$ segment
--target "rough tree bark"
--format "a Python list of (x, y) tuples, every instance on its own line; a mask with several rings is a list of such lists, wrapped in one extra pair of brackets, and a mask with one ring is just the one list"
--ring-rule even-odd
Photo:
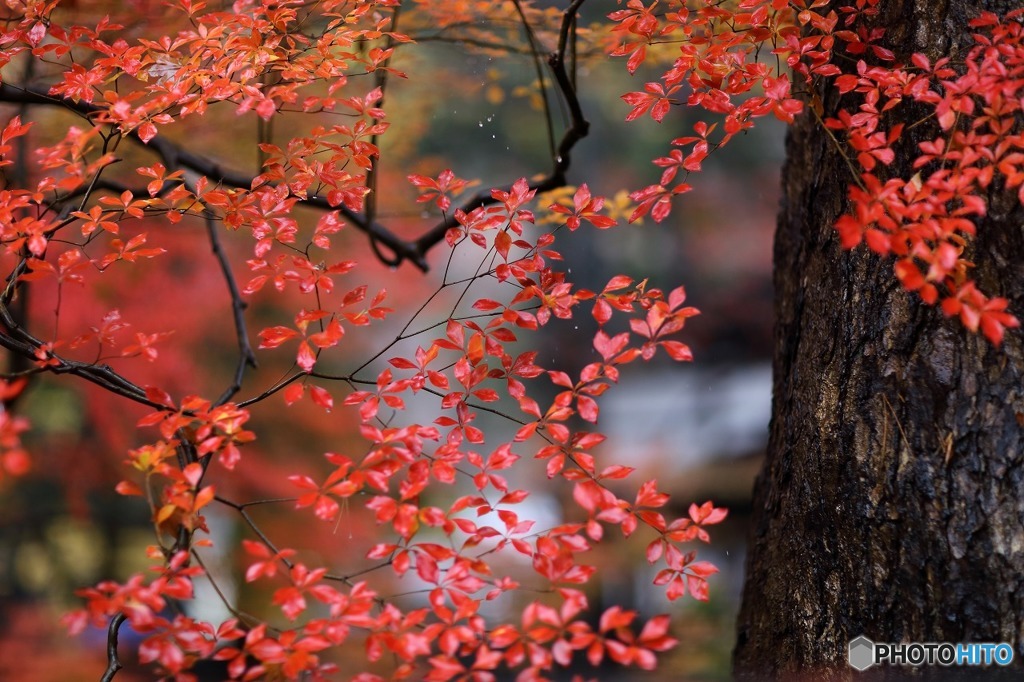
[[(845, 206), (850, 170), (814, 117), (806, 115), (790, 130), (775, 250), (776, 316), (773, 414), (767, 460), (755, 488), (755, 515), (734, 662), (737, 679), (968, 679), (1021, 678), (1024, 647), (1024, 333), (1013, 329), (999, 349), (903, 290), (893, 275), (893, 263), (862, 249), (842, 253), (833, 225)], [(887, 27), (889, 46), (903, 59), (916, 50), (933, 57), (962, 55), (971, 43), (966, 22), (983, 9), (1005, 13), (1020, 1), (883, 0), (881, 22)], [(1011, 642), (1015, 650), (1014, 671), (894, 667), (857, 673), (846, 665), (847, 642), (862, 633), (875, 642)], [(994, 197), (974, 247), (975, 277), (985, 292), (1010, 298), (1012, 313), (1024, 315), (1024, 212), (1013, 196)], [(827, 116), (842, 104), (834, 90), (820, 93)], [(910, 155), (902, 153), (891, 172), (910, 176)], [(935, 132), (927, 124), (914, 128), (910, 145)]]

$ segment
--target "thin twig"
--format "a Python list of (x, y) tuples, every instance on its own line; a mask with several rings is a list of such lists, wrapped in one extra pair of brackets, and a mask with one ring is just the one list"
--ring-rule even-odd
[(240, 610), (228, 599), (217, 582), (213, 577), (209, 569), (198, 552), (193, 548), (191, 553), (196, 562), (202, 569), (207, 579), (225, 608), (241, 623), (248, 627), (258, 623), (259, 619), (256, 617)]
[(521, 20), (528, 43), (538, 82), (538, 87), (541, 95), (550, 155), (556, 157), (554, 125), (543, 68), (543, 62), (540, 56), (537, 40), (519, 0), (513, 0), (514, 6)]
[(108, 627), (107, 636), (107, 651), (108, 665), (101, 679), (101, 682), (111, 682), (117, 673), (123, 666), (119, 659), (117, 648), (118, 648), (118, 636), (120, 627), (126, 619), (125, 613), (118, 613), (111, 620)]
[[(529, 184), (529, 189), (538, 192), (547, 192), (566, 185), (566, 173), (570, 164), (570, 153), (576, 144), (589, 133), (589, 122), (585, 119), (581, 104), (566, 68), (566, 56), (569, 45), (571, 28), (578, 10), (585, 0), (575, 0), (564, 12), (560, 31), (558, 49), (548, 57), (548, 63), (561, 96), (569, 111), (570, 123), (563, 135), (556, 151), (551, 172), (545, 178)], [(415, 241), (416, 251), (426, 254), (434, 245), (443, 240), (448, 230), (458, 225), (454, 211)], [(498, 200), (493, 197), (490, 192), (481, 192), (462, 204), (461, 210), (467, 213), (479, 207), (495, 204)]]
[[(366, 185), (369, 191), (364, 201), (365, 207), (365, 217), (368, 222), (374, 222), (377, 212), (377, 180), (379, 173), (380, 156), (379, 151), (379, 136), (376, 132), (371, 135), (371, 144), (378, 149), (378, 154), (370, 156), (370, 166), (366, 174)], [(375, 72), (375, 84), (382, 94), (376, 105), (379, 108), (383, 106), (387, 89), (390, 60), (390, 56), (380, 64)], [(385, 42), (385, 50), (394, 49), (394, 40), (390, 33), (397, 31), (401, 8), (400, 4), (394, 8), (392, 16), (390, 30)], [(371, 123), (375, 126), (379, 119), (373, 119)], [(371, 244), (373, 238), (371, 234)]]
[(248, 304), (242, 299), (229, 262), (222, 246), (213, 215), (208, 213), (205, 216), (207, 230), (213, 252), (218, 261), (231, 298), (231, 304), (239, 351), (239, 358), (232, 384), (226, 388), (214, 405), (222, 405), (231, 399), (241, 388), (246, 366), (257, 368), (257, 360), (248, 338), (247, 326), (245, 321), (244, 312)]
[[(158, 409), (165, 410), (167, 406), (149, 399), (144, 389), (133, 383), (115, 371), (108, 364), (99, 365), (71, 360), (49, 351), (46, 358), (53, 363), (45, 366), (44, 370), (56, 374), (72, 374), (83, 378), (111, 392), (139, 403)], [(7, 328), (9, 334), (0, 334), (0, 346), (34, 360), (37, 352), (46, 345), (24, 330), (13, 318), (7, 306), (0, 302), (0, 324)]]

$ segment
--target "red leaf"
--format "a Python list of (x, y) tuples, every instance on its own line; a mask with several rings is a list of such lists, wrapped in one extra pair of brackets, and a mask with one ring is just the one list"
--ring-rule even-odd
[(146, 396), (149, 401), (174, 409), (174, 402), (168, 393), (157, 387), (151, 386), (145, 386), (145, 392)]
[(313, 385), (314, 386), (310, 386), (310, 396), (314, 403), (328, 411), (330, 411), (333, 407), (333, 398), (327, 390), (321, 387)]
[(266, 328), (260, 331), (258, 335), (261, 340), (259, 347), (261, 349), (266, 349), (278, 347), (286, 341), (299, 335), (297, 331), (288, 327), (278, 326), (270, 328)]
[(129, 496), (139, 496), (143, 495), (142, 489), (135, 483), (131, 481), (121, 480), (115, 487), (116, 492), (122, 495)]
[(301, 383), (295, 382), (286, 387), (283, 393), (283, 397), (287, 405), (291, 405), (301, 399), (304, 393), (304, 387)]
[(693, 356), (691, 350), (687, 345), (677, 341), (668, 340), (659, 342), (673, 360), (689, 362), (693, 360)]
[(592, 398), (580, 394), (577, 398), (577, 408), (581, 417), (585, 420), (592, 423), (597, 423), (599, 412), (599, 408), (596, 402)]
[(600, 353), (605, 362), (609, 362), (620, 352), (625, 348), (629, 341), (629, 334), (624, 332), (613, 337), (609, 337), (602, 331), (598, 331), (594, 338), (593, 343), (594, 348)]
[(316, 357), (310, 345), (307, 341), (304, 340), (300, 343), (296, 358), (296, 363), (307, 373), (311, 371), (316, 362)]

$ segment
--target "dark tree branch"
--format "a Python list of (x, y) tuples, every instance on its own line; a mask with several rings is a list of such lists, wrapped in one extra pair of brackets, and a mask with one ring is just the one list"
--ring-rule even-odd
[[(396, 266), (407, 259), (424, 272), (427, 268), (424, 251), (420, 251), (416, 244), (402, 239), (378, 222), (368, 220), (366, 216), (343, 205), (332, 206), (325, 197), (314, 195), (299, 200), (302, 204), (326, 210), (337, 210), (346, 220), (371, 237), (376, 244), (384, 247), (394, 255), (388, 256), (378, 251), (379, 256), (386, 264)], [(205, 176), (213, 182), (236, 188), (251, 190), (255, 177), (227, 170), (211, 159), (194, 153), (165, 138), (157, 136), (145, 144), (133, 130), (127, 137), (155, 151), (170, 170), (186, 169)], [(54, 106), (60, 106), (90, 119), (104, 112), (102, 108), (83, 101), (75, 101), (49, 95), (42, 91), (27, 87), (18, 87), (5, 82), (0, 84), (0, 102)]]
[[(403, 240), (377, 221), (369, 221), (366, 216), (343, 205), (332, 206), (324, 196), (313, 195), (299, 200), (301, 204), (325, 210), (337, 210), (346, 220), (369, 236), (374, 244), (382, 245), (392, 252), (393, 256), (389, 257), (377, 251), (378, 255), (387, 265), (396, 266), (407, 259), (424, 272), (428, 269), (425, 258), (425, 253), (418, 250), (416, 244)], [(247, 175), (226, 170), (214, 161), (203, 156), (195, 154), (164, 138), (158, 136), (149, 141), (148, 146), (159, 154), (169, 169), (183, 168), (205, 176), (216, 182), (232, 187), (248, 190), (252, 188), (255, 178)], [(0, 102), (4, 96), (0, 85)]]
[(239, 350), (239, 357), (233, 381), (216, 402), (215, 405), (221, 405), (227, 402), (240, 390), (246, 366), (254, 368), (258, 366), (254, 352), (250, 344), (244, 314), (247, 304), (242, 298), (233, 274), (230, 264), (224, 251), (212, 215), (206, 214), (206, 225), (213, 253), (216, 257), (225, 280), (231, 299), (231, 304)]
[[(570, 121), (557, 147), (552, 169), (545, 178), (530, 184), (530, 189), (541, 193), (565, 186), (571, 151), (578, 142), (588, 134), (589, 124), (585, 118), (574, 85), (566, 67), (566, 54), (574, 47), (573, 32), (577, 12), (586, 0), (574, 0), (563, 13), (557, 49), (546, 58), (558, 90), (568, 110)], [(427, 271), (426, 254), (443, 239), (447, 230), (458, 225), (453, 213), (413, 241), (402, 239), (374, 219), (343, 205), (332, 206), (324, 196), (314, 195), (299, 199), (302, 204), (325, 210), (337, 210), (343, 218), (368, 235), (375, 254), (387, 265), (396, 266), (407, 260), (423, 271)], [(240, 189), (251, 189), (256, 177), (222, 168), (216, 161), (195, 153), (159, 135), (145, 144), (133, 130), (127, 136), (157, 153), (170, 170), (186, 169), (207, 177), (213, 182)], [(43, 105), (63, 107), (91, 120), (104, 111), (101, 107), (85, 102), (55, 97), (31, 87), (20, 87), (0, 82), (0, 102)], [(468, 212), (478, 207), (497, 203), (490, 193), (481, 192), (462, 204), (461, 209)], [(381, 247), (390, 251), (390, 255), (381, 251)]]
[[(29, 143), (30, 135), (23, 135), (15, 138), (15, 147), (17, 151), (15, 162), (9, 169), (12, 185), (20, 187), (27, 187), (30, 179), (29, 166), (30, 155), (29, 150)], [(23, 291), (16, 301), (11, 301), (9, 297), (13, 291), (13, 284), (8, 284), (3, 293), (3, 303), (10, 305), (12, 314), (15, 319), (22, 322), (27, 319), (29, 308), (29, 295), (27, 291)], [(26, 358), (18, 354), (12, 354), (10, 361), (6, 369), (13, 374), (29, 373), (32, 363)], [(30, 59), (25, 62), (22, 78), (28, 80), (33, 77), (36, 67), (36, 61)], [(18, 115), (24, 123), (29, 120), (28, 104), (23, 104), (18, 106)], [(26, 267), (26, 261), (22, 258), (15, 268), (16, 276), (20, 276)], [(22, 391), (14, 400), (19, 398), (26, 393)], [(7, 407), (13, 407), (13, 400)]]
[[(85, 379), (109, 391), (138, 403), (162, 410), (167, 410), (167, 406), (153, 401), (146, 397), (145, 390), (122, 376), (106, 364), (100, 365), (63, 358), (55, 353), (49, 352), (49, 359), (56, 363), (41, 369), (56, 374), (71, 374)], [(35, 359), (37, 351), (45, 346), (44, 342), (36, 338), (24, 330), (12, 316), (10, 311), (5, 303), (0, 302), (0, 321), (7, 333), (0, 331), (0, 346), (30, 359)]]
[(101, 682), (111, 682), (117, 673), (123, 666), (119, 659), (118, 652), (118, 636), (120, 627), (126, 619), (125, 613), (119, 613), (111, 619), (108, 627), (107, 640), (107, 648), (108, 666), (101, 678)]
[[(365, 199), (365, 217), (370, 222), (374, 221), (377, 214), (377, 181), (379, 173), (380, 156), (379, 151), (379, 135), (375, 132), (371, 137), (371, 144), (378, 149), (378, 154), (370, 156), (370, 166), (366, 174), (366, 185), (369, 191)], [(380, 65), (374, 74), (376, 89), (381, 90), (381, 96), (377, 103), (376, 107), (383, 107), (387, 90), (389, 72), (388, 68), (392, 59), (388, 57)], [(390, 32), (396, 32), (401, 11), (401, 4), (397, 4), (392, 13)], [(389, 34), (385, 41), (385, 50), (394, 48), (394, 38)], [(374, 118), (371, 123), (375, 125), (380, 121)]]
[[(547, 60), (558, 89), (569, 112), (570, 122), (559, 143), (551, 171), (546, 177), (529, 185), (530, 189), (539, 192), (550, 191), (566, 185), (566, 174), (570, 165), (570, 153), (576, 144), (589, 133), (589, 122), (585, 119), (581, 104), (566, 68), (566, 54), (569, 47), (570, 30), (575, 21), (577, 11), (585, 0), (575, 0), (563, 14), (557, 50), (549, 55)], [(424, 254), (443, 239), (448, 230), (458, 225), (454, 212), (416, 240), (416, 250)], [(461, 205), (461, 210), (467, 213), (479, 207), (498, 203), (489, 192), (480, 192)]]

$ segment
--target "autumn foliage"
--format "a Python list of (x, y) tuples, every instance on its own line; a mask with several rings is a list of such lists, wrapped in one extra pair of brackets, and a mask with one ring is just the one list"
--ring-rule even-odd
[[(91, 10), (74, 2), (10, 1), (0, 42), (0, 99), (10, 109), (0, 137), (0, 227), (6, 283), (0, 299), (0, 343), (15, 357), (0, 388), (0, 463), (8, 486), (32, 464), (20, 440), (30, 424), (7, 409), (39, 374), (73, 375), (137, 422), (116, 491), (145, 500), (152, 518), (151, 570), (81, 590), (84, 607), (65, 616), (71, 632), (128, 621), (143, 637), (138, 656), (162, 675), (183, 680), (201, 658), (226, 662), (230, 679), (320, 679), (353, 651), (364, 669), (345, 671), (356, 679), (492, 679), (502, 668), (534, 680), (580, 664), (655, 667), (658, 654), (674, 646), (667, 615), (647, 619), (614, 604), (591, 614), (586, 590), (595, 570), (586, 557), (610, 533), (641, 536), (658, 585), (669, 598), (708, 598), (707, 578), (717, 570), (691, 549), (726, 513), (709, 502), (673, 508), (655, 480), (635, 480), (632, 469), (601, 448), (601, 398), (636, 361), (693, 359), (681, 333), (694, 314), (680, 285), (658, 288), (640, 273), (615, 276), (596, 291), (577, 287), (560, 265), (559, 239), (565, 232), (610, 230), (620, 222), (581, 175), (567, 194), (544, 195), (567, 186), (573, 148), (588, 132), (579, 65), (612, 57), (644, 85), (622, 96), (622, 117), (666, 123), (684, 105), (704, 112), (691, 133), (669, 140), (657, 183), (632, 192), (632, 217), (665, 221), (705, 159), (765, 116), (820, 115), (823, 84), (843, 94), (844, 110), (820, 124), (851, 162), (850, 208), (836, 226), (843, 244), (895, 257), (895, 275), (903, 285), (996, 343), (1018, 323), (995, 292), (983, 293), (970, 278), (969, 244), (993, 186), (1024, 194), (1024, 147), (1019, 124), (1024, 65), (1021, 12), (976, 19), (976, 45), (958, 61), (914, 55), (903, 65), (885, 45), (876, 0), (832, 8), (825, 1), (621, 2), (606, 18), (582, 19), (583, 0), (550, 9), (500, 0), (149, 2)], [(552, 156), (546, 172), (471, 194), (480, 181), (443, 165), (398, 174), (382, 152), (407, 111), (390, 104), (403, 83), (431, 78), (429, 61), (402, 61), (434, 40), (504, 58), (520, 53), (536, 66)], [(263, 587), (264, 604), (243, 610), (219, 591), (232, 618), (213, 624), (188, 616), (196, 579), (223, 580), (205, 567), (204, 557), (235, 552), (243, 581)], [(574, 372), (539, 361), (538, 330), (581, 315), (593, 320), (592, 355)], [(264, 447), (281, 412), (356, 431), (345, 447), (323, 452), (290, 442), (283, 458)], [(298, 528), (353, 526), (341, 561), (328, 561), (298, 533), (271, 531), (254, 513), (268, 507)], [(909, 106), (937, 124), (935, 138), (919, 144), (913, 178), (886, 175), (906, 133), (897, 110)], [(531, 516), (530, 491), (541, 479), (565, 489), (565, 522), (545, 526)], [(254, 173), (218, 146), (234, 120), (255, 130)], [(220, 359), (217, 387), (189, 359), (213, 338), (230, 340), (234, 356)], [(419, 287), (387, 288), (374, 263), (427, 271)], [(206, 519), (214, 506), (238, 519), (244, 538), (216, 537)], [(216, 314), (198, 313), (175, 297), (188, 286), (193, 297), (221, 296)], [(277, 461), (283, 480), (253, 485), (250, 475), (262, 457)], [(429, 210), (422, 219), (393, 218), (411, 206)]]
[[(739, 2), (733, 11), (717, 3), (668, 3), (681, 7), (663, 13), (636, 0), (611, 15), (624, 39), (612, 54), (628, 57), (627, 68), (634, 73), (648, 58), (653, 44), (682, 42), (659, 78), (622, 97), (632, 107), (627, 119), (648, 115), (661, 122), (675, 103), (698, 107), (722, 116), (721, 128), (710, 140), (714, 126), (702, 120), (694, 124), (694, 135), (672, 139), (673, 151), (653, 162), (665, 169), (659, 182), (631, 195), (639, 204), (633, 218), (651, 213), (657, 221), (669, 216), (673, 197), (692, 190), (685, 177), (699, 169), (705, 156), (753, 125), (756, 118), (770, 114), (787, 122), (808, 106), (844, 152), (851, 169), (850, 209), (836, 224), (845, 249), (864, 243), (877, 254), (895, 256), (895, 274), (904, 287), (930, 303), (940, 302), (944, 314), (957, 317), (972, 331), (981, 330), (992, 343), (1000, 344), (1005, 328), (1020, 326), (1004, 299), (984, 294), (970, 278), (971, 261), (966, 257), (977, 220), (987, 214), (990, 190), (1012, 191), (1024, 202), (1024, 138), (1019, 124), (1024, 58), (1021, 51), (1023, 10), (1016, 10), (1003, 17), (987, 12), (972, 21), (975, 44), (957, 63), (913, 53), (905, 65), (884, 44), (884, 30), (878, 23), (882, 0), (859, 0), (832, 11), (827, 2)], [(935, 138), (916, 144), (913, 167), (920, 170), (910, 178), (888, 178), (884, 168), (893, 162), (906, 129), (934, 119), (938, 126)], [(849, 95), (836, 118), (822, 119), (821, 82)], [(763, 49), (787, 64), (793, 76), (756, 57)], [(846, 59), (856, 66), (847, 73), (841, 66)]]

